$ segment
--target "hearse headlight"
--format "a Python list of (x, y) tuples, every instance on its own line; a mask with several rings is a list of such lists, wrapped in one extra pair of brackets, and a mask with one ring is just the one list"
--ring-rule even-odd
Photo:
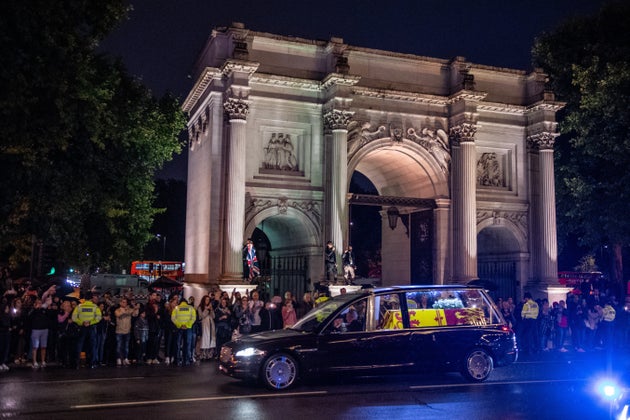
[(249, 347), (236, 352), (235, 356), (238, 357), (247, 357), (264, 355), (265, 352), (261, 350), (257, 349), (253, 347)]

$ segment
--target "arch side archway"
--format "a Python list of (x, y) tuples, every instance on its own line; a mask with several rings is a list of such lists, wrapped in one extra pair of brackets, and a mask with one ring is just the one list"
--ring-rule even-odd
[(477, 225), (478, 259), (478, 269), (479, 277), (483, 280), (489, 281), (497, 285), (497, 290), (493, 292), (495, 298), (515, 298), (520, 295), (520, 287), (527, 282), (526, 275), (529, 257), (526, 233), (510, 219), (498, 216), (493, 216), (480, 221)]

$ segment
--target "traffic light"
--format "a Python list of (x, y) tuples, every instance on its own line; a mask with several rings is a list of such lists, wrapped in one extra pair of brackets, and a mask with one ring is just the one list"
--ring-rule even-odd
[(46, 245), (42, 240), (37, 243), (38, 249), (37, 277), (54, 275), (56, 271), (54, 266), (56, 258), (56, 247), (50, 245)]

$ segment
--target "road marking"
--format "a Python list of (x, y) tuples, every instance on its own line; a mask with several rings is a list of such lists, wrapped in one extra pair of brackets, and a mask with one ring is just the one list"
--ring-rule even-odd
[(19, 381), (13, 381), (10, 383), (19, 384), (54, 384), (75, 383), (98, 382), (116, 381), (125, 380), (142, 380), (148, 378), (143, 376), (139, 376), (135, 377), (127, 377), (105, 378), (92, 378), (78, 379), (58, 380), (42, 381), (44, 380), (34, 381), (27, 380)]
[(261, 394), (232, 396), (225, 396), (203, 397), (163, 400), (141, 401), (136, 401), (98, 404), (76, 405), (70, 406), (71, 409), (86, 409), (137, 406), (159, 404), (167, 404), (187, 402), (217, 401), (226, 400), (248, 399), (255, 398), (281, 398), (301, 396), (306, 396), (325, 395), (329, 393), (326, 391), (313, 391), (311, 392), (303, 392), (276, 394)]
[(451, 384), (428, 385), (424, 385), (410, 386), (409, 389), (419, 390), (423, 389), (454, 388), (476, 386), (504, 385), (526, 384), (549, 383), (572, 382), (584, 382), (588, 379), (554, 379), (552, 380), (527, 380), (513, 381), (491, 382), (473, 383)]

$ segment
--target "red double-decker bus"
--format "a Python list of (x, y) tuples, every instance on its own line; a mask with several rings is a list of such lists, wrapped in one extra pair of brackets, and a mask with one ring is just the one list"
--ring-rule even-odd
[(600, 282), (604, 278), (602, 272), (582, 272), (562, 271), (558, 273), (559, 283), (571, 287), (575, 287), (583, 285), (584, 283), (591, 284), (596, 284)]
[(174, 280), (181, 281), (184, 279), (184, 269), (185, 263), (177, 261), (132, 261), (130, 274), (139, 276), (141, 278), (145, 279), (149, 282), (163, 276)]

